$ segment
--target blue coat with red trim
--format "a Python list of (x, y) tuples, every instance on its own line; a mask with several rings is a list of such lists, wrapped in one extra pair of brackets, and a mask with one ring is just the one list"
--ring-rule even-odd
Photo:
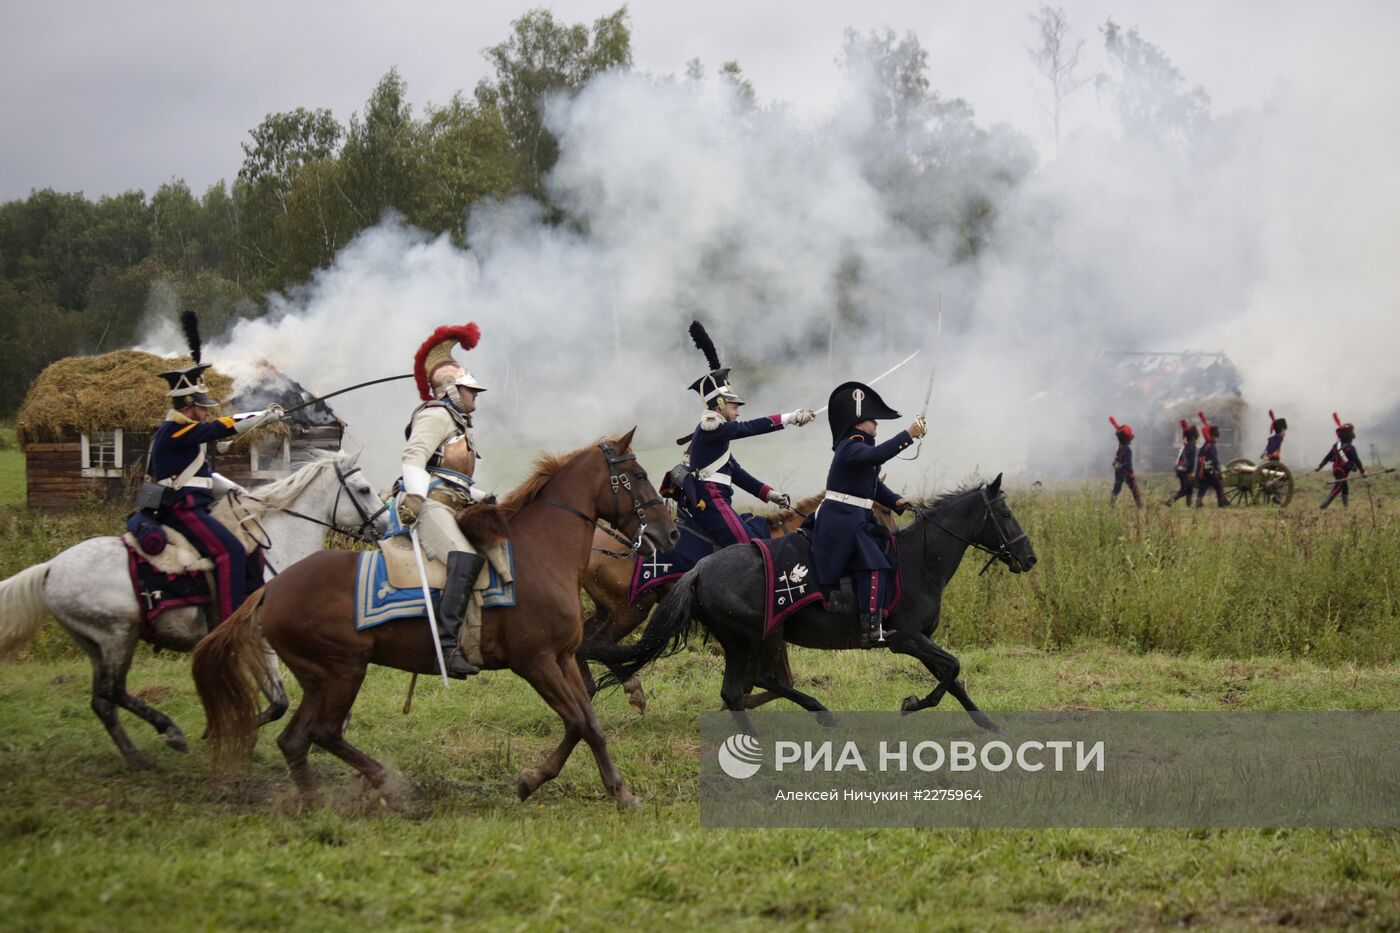
[(1120, 443), (1116, 452), (1113, 465), (1115, 475), (1128, 479), (1134, 478), (1131, 446), (1126, 443)]
[(1183, 476), (1193, 476), (1196, 472), (1198, 453), (1198, 448), (1193, 440), (1184, 442), (1175, 467), (1177, 473)]
[(696, 427), (690, 443), (689, 462), (692, 471), (704, 469), (731, 482), (707, 482), (695, 473), (688, 475), (684, 484), (683, 503), (700, 528), (718, 547), (747, 542), (753, 533), (734, 512), (731, 504), (735, 485), (764, 502), (772, 487), (749, 474), (728, 451), (730, 442), (738, 439), (771, 433), (783, 429), (781, 414), (741, 421), (727, 421), (709, 431)]
[[(155, 481), (172, 479), (185, 470), (195, 459), (201, 446), (235, 435), (234, 419), (226, 417), (201, 422), (165, 420), (157, 427), (152, 439), (148, 472)], [(194, 496), (196, 507), (207, 507), (213, 500), (212, 490), (198, 487), (183, 487), (182, 493)], [(194, 476), (208, 478), (212, 476), (212, 465), (207, 457)]]
[(1271, 433), (1267, 440), (1266, 447), (1261, 459), (1277, 461), (1281, 459), (1281, 447), (1284, 438), (1283, 435), (1276, 433)]
[[(892, 567), (884, 549), (885, 530), (876, 520), (872, 510), (828, 499), (822, 502), (816, 515), (813, 533), (813, 559), (818, 581), (826, 586), (836, 584), (847, 571), (888, 569)], [(893, 509), (901, 496), (880, 482), (880, 466), (914, 443), (906, 430), (876, 446), (874, 436), (855, 430), (836, 446), (826, 485), (826, 490), (875, 501)]]
[(1364, 472), (1364, 468), (1354, 445), (1349, 443), (1336, 443), (1320, 463), (1318, 469), (1331, 462), (1333, 477), (1339, 480), (1343, 479), (1349, 474), (1356, 471)]
[(1207, 440), (1199, 449), (1197, 464), (1197, 479), (1203, 479), (1209, 476), (1219, 475), (1220, 469), (1220, 464), (1216, 444), (1213, 440)]

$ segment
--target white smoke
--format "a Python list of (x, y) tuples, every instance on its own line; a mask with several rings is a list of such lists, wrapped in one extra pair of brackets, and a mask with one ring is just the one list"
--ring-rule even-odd
[[(821, 405), (841, 380), (870, 378), (919, 347), (923, 354), (878, 387), (888, 402), (911, 418), (921, 405), (930, 366), (937, 362), (929, 441), (917, 462), (891, 462), (889, 484), (914, 491), (943, 487), (973, 470), (1036, 476), (1037, 461), (1026, 440), (1032, 421), (1050, 418), (1071, 430), (1112, 399), (1086, 398), (1077, 383), (1101, 349), (1225, 350), (1241, 369), (1262, 437), (1266, 407), (1292, 422), (1287, 451), (1298, 464), (1322, 455), (1333, 409), (1362, 424), (1398, 403), (1388, 358), (1400, 341), (1400, 278), (1391, 271), (1393, 205), (1400, 202), (1400, 100), (1393, 84), (1340, 95), (1335, 87), (1283, 90), (1245, 110), (1220, 114), (1190, 153), (1126, 142), (1103, 128), (1082, 130), (1013, 190), (993, 193), (999, 214), (988, 241), (973, 260), (953, 240), (929, 242), (912, 234), (897, 205), (867, 180), (873, 147), (890, 141), (875, 131), (879, 95), (858, 85), (826, 120), (800, 120), (782, 107), (747, 109), (724, 82), (680, 82), (633, 74), (604, 76), (548, 112), (562, 149), (550, 192), (580, 225), (549, 225), (524, 201), (479, 206), (469, 219), (466, 251), (389, 220), (361, 235), (302, 290), (272, 299), (268, 317), (241, 323), (207, 357), (266, 358), (316, 393), (409, 369), (414, 349), (439, 324), (477, 321), (482, 343), (462, 361), (489, 387), (477, 414), (484, 482), (503, 490), (518, 481), (531, 452), (568, 449), (636, 425), (644, 462), (657, 473), (679, 456), (672, 441), (692, 428), (699, 405), (684, 388), (706, 368), (685, 334), (692, 316), (705, 321), (752, 415)], [(411, 380), (350, 393), (331, 402), (365, 450), (364, 464), (381, 483), (396, 473), (403, 426), (417, 401)], [(799, 496), (822, 488), (831, 436), (821, 423), (738, 444), (734, 451), (752, 473)], [(978, 175), (975, 160), (944, 183), (951, 190), (984, 190), (996, 180)], [(1026, 144), (1002, 126), (984, 144), (1004, 154)], [(852, 306), (872, 323), (855, 335), (839, 325)], [(940, 302), (945, 316), (941, 347), (932, 340)], [(1106, 465), (1114, 442), (1105, 424), (1101, 445)], [(1056, 400), (1050, 410), (1026, 402), (1036, 395)], [(860, 268), (856, 286), (842, 280), (851, 267)]]

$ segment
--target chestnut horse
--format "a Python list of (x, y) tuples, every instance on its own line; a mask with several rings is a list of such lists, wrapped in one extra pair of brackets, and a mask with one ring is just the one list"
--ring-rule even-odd
[[(621, 807), (637, 803), (612, 761), (574, 656), (583, 636), (578, 581), (588, 561), (596, 522), (601, 518), (652, 547), (671, 548), (679, 537), (674, 521), (630, 448), (634, 431), (563, 456), (544, 456), (536, 463), (534, 474), (500, 503), (514, 549), (517, 605), (488, 609), (482, 614), (481, 649), (487, 669), (508, 668), (529, 682), (565, 723), (564, 739), (540, 765), (520, 772), (516, 789), (522, 800), (557, 775), (580, 738), (588, 743), (597, 761), (605, 788)], [(303, 799), (314, 804), (320, 795), (306, 756), (313, 742), (357, 769), (390, 804), (399, 783), (388, 769), (344, 740), (343, 728), (370, 663), (428, 675), (436, 671), (435, 651), (422, 616), (355, 631), (354, 596), (358, 554), (327, 551), (287, 567), (201, 642), (194, 655), (194, 678), (208, 721), (216, 761), (248, 762), (256, 736), (255, 681), (248, 676), (262, 671), (261, 637), (265, 639), (303, 687), (303, 700), (278, 742)]]
[[(673, 587), (675, 581), (654, 587), (642, 594), (635, 604), (629, 602), (636, 557), (632, 552), (618, 549), (616, 541), (621, 537), (609, 528), (599, 527), (594, 536), (593, 552), (581, 585), (592, 601), (595, 610), (584, 621), (585, 643), (618, 644), (644, 622), (653, 608)], [(781, 509), (767, 516), (770, 537), (776, 538), (795, 532), (806, 518), (815, 512), (825, 493), (819, 493), (796, 502), (791, 509)], [(632, 706), (640, 713), (646, 713), (646, 697), (638, 677), (634, 674), (620, 684)], [(898, 530), (893, 511), (881, 504), (874, 503), (876, 519), (892, 533)], [(786, 645), (784, 643), (774, 657), (776, 668), (772, 673), (791, 681)], [(746, 707), (754, 708), (779, 697), (771, 692), (752, 694), (746, 692)], [(580, 656), (579, 663), (591, 695), (597, 690), (585, 660)]]

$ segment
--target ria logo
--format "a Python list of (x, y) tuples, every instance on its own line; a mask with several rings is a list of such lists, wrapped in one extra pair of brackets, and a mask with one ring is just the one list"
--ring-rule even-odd
[(726, 775), (732, 778), (741, 780), (750, 778), (760, 770), (762, 755), (761, 745), (756, 738), (744, 732), (730, 736), (719, 748), (717, 754), (719, 765)]

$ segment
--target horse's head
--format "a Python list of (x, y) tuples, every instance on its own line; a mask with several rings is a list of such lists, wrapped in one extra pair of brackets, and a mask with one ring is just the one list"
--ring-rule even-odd
[(331, 459), (339, 486), (329, 522), (339, 529), (354, 529), (351, 536), (365, 538), (379, 538), (388, 532), (387, 505), (378, 498), (374, 489), (357, 464), (359, 455), (358, 451), (352, 453), (343, 453)]
[(1003, 477), (999, 473), (993, 481), (943, 499), (948, 510), (935, 515), (934, 509), (920, 509), (919, 519), (928, 521), (959, 540), (989, 553), (993, 560), (1000, 560), (1014, 573), (1027, 572), (1038, 561), (1028, 537), (1011, 511), (1001, 487)]
[(1002, 474), (998, 474), (993, 481), (979, 488), (986, 516), (979, 531), (973, 540), (1003, 562), (1014, 574), (1028, 571), (1036, 564), (1037, 558), (1028, 537), (1011, 511), (1005, 495), (1001, 490)]
[(632, 538), (633, 547), (648, 554), (672, 549), (681, 537), (673, 517), (630, 447), (636, 427), (621, 437), (597, 444), (607, 464), (607, 480), (599, 487), (595, 500), (595, 509), (599, 517), (613, 525), (619, 532)]

